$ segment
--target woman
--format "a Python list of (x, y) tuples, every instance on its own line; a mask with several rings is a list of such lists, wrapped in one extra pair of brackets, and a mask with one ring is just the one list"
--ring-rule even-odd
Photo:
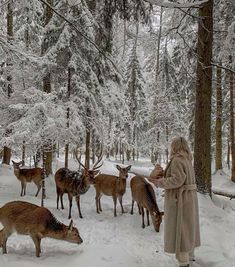
[(165, 170), (164, 178), (152, 179), (151, 180), (156, 186), (165, 189), (164, 217), (164, 250), (168, 253), (175, 253), (180, 266), (189, 266), (190, 260), (194, 260), (193, 255), (194, 248), (200, 246), (199, 218), (198, 213), (198, 203), (195, 180), (194, 170), (192, 164), (192, 156), (186, 140), (182, 137), (177, 137), (172, 140), (170, 155), (170, 161)]

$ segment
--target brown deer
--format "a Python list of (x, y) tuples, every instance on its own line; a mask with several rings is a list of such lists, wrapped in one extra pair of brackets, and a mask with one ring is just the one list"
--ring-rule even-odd
[(116, 167), (119, 171), (119, 176), (117, 176), (106, 174), (100, 174), (96, 176), (94, 186), (96, 190), (96, 205), (97, 213), (99, 213), (102, 211), (101, 207), (101, 203), (100, 201), (102, 194), (113, 197), (114, 207), (114, 215), (116, 218), (117, 214), (116, 211), (117, 197), (119, 201), (121, 206), (122, 213), (124, 213), (124, 211), (122, 203), (122, 199), (124, 194), (126, 190), (126, 181), (128, 177), (128, 172), (131, 168), (131, 165), (127, 167), (122, 168), (118, 165), (116, 165)]
[(143, 176), (134, 176), (131, 180), (130, 184), (131, 188), (132, 198), (132, 205), (131, 214), (133, 214), (134, 201), (135, 202), (136, 201), (139, 208), (139, 213), (143, 214), (142, 215), (142, 228), (145, 228), (144, 217), (144, 209), (146, 209), (147, 217), (147, 223), (148, 227), (150, 225), (149, 220), (149, 213), (150, 213), (154, 227), (156, 232), (159, 232), (160, 226), (162, 221), (162, 217), (164, 213), (165, 212), (160, 212), (156, 201), (156, 198), (154, 190), (150, 183), (147, 182)]
[(99, 169), (102, 165), (97, 166), (100, 162), (102, 159), (102, 149), (101, 152), (96, 163), (94, 165), (92, 169), (90, 170), (83, 165), (80, 161), (76, 155), (76, 158), (78, 162), (83, 168), (81, 172), (72, 171), (66, 168), (60, 168), (55, 174), (55, 179), (57, 195), (57, 209), (59, 209), (59, 198), (61, 203), (61, 208), (64, 209), (63, 200), (63, 194), (66, 193), (68, 194), (69, 204), (69, 214), (68, 218), (71, 219), (72, 200), (74, 196), (76, 197), (76, 201), (80, 218), (84, 218), (83, 217), (81, 213), (80, 202), (80, 195), (85, 194), (88, 190), (90, 186), (90, 184), (94, 184), (95, 182), (95, 177), (99, 172), (100, 171), (96, 169)]
[(20, 196), (24, 196), (26, 193), (26, 187), (27, 183), (34, 182), (38, 189), (35, 196), (37, 197), (38, 194), (42, 186), (43, 174), (43, 169), (41, 168), (31, 168), (33, 169), (20, 168), (20, 164), (21, 166), (23, 162), (21, 161), (17, 163), (12, 160), (14, 171), (15, 176), (16, 176), (21, 183), (21, 192)]
[(5, 255), (7, 253), (6, 244), (9, 236), (14, 232), (23, 235), (29, 235), (32, 239), (35, 245), (36, 251), (36, 256), (39, 257), (41, 252), (41, 246), (40, 248), (41, 239), (47, 237), (67, 241), (72, 243), (81, 244), (83, 241), (79, 234), (77, 228), (73, 227), (73, 223), (72, 219), (68, 227), (57, 220), (50, 211), (46, 208), (35, 205), (28, 202), (18, 201), (14, 201), (5, 204), (0, 210), (0, 221), (4, 228), (0, 232), (0, 247), (3, 247), (2, 251)]

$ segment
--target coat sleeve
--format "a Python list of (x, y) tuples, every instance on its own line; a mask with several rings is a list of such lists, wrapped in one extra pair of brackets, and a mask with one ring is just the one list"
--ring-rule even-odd
[(174, 158), (171, 164), (170, 169), (171, 170), (170, 175), (171, 173), (170, 177), (159, 179), (157, 183), (158, 187), (166, 189), (175, 189), (181, 187), (184, 183), (186, 179), (186, 174), (184, 170), (184, 166), (181, 160)]

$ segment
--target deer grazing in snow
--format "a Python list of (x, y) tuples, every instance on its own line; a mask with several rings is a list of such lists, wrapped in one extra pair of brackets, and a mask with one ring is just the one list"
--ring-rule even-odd
[(15, 176), (16, 176), (21, 183), (21, 194), (19, 195), (24, 196), (26, 193), (26, 187), (27, 183), (34, 182), (38, 189), (35, 196), (37, 197), (38, 194), (42, 186), (43, 174), (43, 169), (41, 168), (31, 168), (33, 169), (20, 168), (20, 164), (21, 166), (23, 162), (22, 161), (18, 162), (18, 163), (12, 160), (14, 171)]
[(36, 251), (36, 256), (39, 257), (41, 252), (41, 239), (47, 237), (67, 241), (72, 243), (81, 244), (83, 241), (79, 234), (77, 228), (73, 227), (73, 223), (72, 219), (68, 227), (57, 220), (48, 209), (32, 204), (28, 202), (18, 201), (14, 201), (5, 204), (0, 210), (0, 221), (4, 228), (0, 232), (0, 248), (1, 246), (4, 254), (7, 254), (6, 244), (9, 236), (14, 232), (23, 235), (29, 235), (32, 239), (35, 245)]
[(116, 167), (119, 171), (119, 176), (117, 176), (106, 174), (100, 174), (96, 176), (94, 186), (96, 190), (96, 205), (97, 213), (99, 213), (102, 211), (101, 207), (101, 203), (100, 201), (102, 194), (113, 197), (114, 207), (114, 215), (116, 218), (117, 214), (116, 211), (117, 197), (119, 201), (121, 206), (122, 213), (124, 213), (124, 211), (122, 203), (122, 199), (124, 194), (126, 190), (126, 181), (128, 177), (128, 172), (131, 168), (131, 165), (123, 168), (118, 165), (116, 165)]
[(57, 209), (59, 209), (59, 198), (61, 203), (61, 208), (64, 209), (63, 200), (63, 194), (66, 193), (68, 194), (69, 204), (69, 214), (68, 218), (71, 219), (72, 200), (75, 195), (80, 218), (83, 218), (81, 213), (80, 202), (80, 195), (85, 194), (88, 190), (91, 184), (95, 184), (95, 177), (99, 172), (99, 168), (103, 165), (101, 164), (98, 166), (102, 159), (102, 148), (100, 154), (98, 157), (97, 161), (94, 165), (91, 170), (81, 163), (75, 152), (75, 155), (78, 162), (83, 168), (81, 172), (72, 171), (66, 168), (60, 168), (55, 174), (55, 179), (57, 195)]
[(134, 201), (135, 202), (136, 200), (139, 209), (139, 213), (142, 214), (142, 228), (145, 228), (144, 217), (144, 209), (146, 209), (147, 217), (147, 223), (148, 227), (150, 225), (149, 220), (149, 213), (150, 213), (154, 227), (156, 232), (159, 232), (160, 226), (164, 212), (160, 212), (156, 201), (156, 198), (154, 190), (150, 183), (146, 181), (144, 177), (142, 176), (137, 175), (132, 178), (130, 183), (132, 196), (132, 205), (131, 214), (133, 214)]

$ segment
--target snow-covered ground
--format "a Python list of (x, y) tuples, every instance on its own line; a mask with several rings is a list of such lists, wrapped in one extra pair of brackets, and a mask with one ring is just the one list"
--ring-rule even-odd
[[(72, 216), (83, 240), (83, 244), (78, 246), (64, 241), (49, 239), (42, 239), (42, 253), (40, 258), (35, 258), (35, 248), (30, 236), (12, 235), (7, 242), (8, 254), (4, 255), (0, 254), (0, 267), (29, 267), (50, 266), (63, 267), (67, 265), (71, 267), (79, 266), (88, 267), (98, 266), (103, 267), (176, 267), (177, 263), (173, 255), (165, 254), (163, 250), (163, 223), (161, 226), (160, 233), (156, 233), (152, 225), (142, 230), (141, 225), (141, 218), (137, 213), (136, 206), (134, 215), (130, 215), (131, 203), (130, 187), (128, 181), (127, 190), (123, 200), (126, 213), (122, 215), (118, 203), (118, 216), (113, 218), (113, 202), (111, 197), (103, 196), (101, 202), (103, 210), (102, 214), (96, 214), (95, 201), (95, 191), (92, 186), (87, 193), (81, 197), (81, 204), (83, 219), (79, 218), (75, 202), (73, 202)], [(207, 197), (198, 194), (200, 209), (200, 219), (202, 246), (196, 250), (196, 262), (190, 266), (194, 267), (235, 267), (235, 200), (216, 196), (213, 197), (213, 202)], [(20, 184), (13, 173), (12, 166), (0, 166), (0, 206), (7, 202), (14, 200), (25, 200), (40, 205), (40, 197), (34, 197), (36, 186), (28, 183), (26, 196), (20, 198)], [(62, 223), (69, 224), (67, 195), (64, 196), (65, 210), (57, 210), (55, 186), (53, 177), (46, 180), (47, 194), (45, 205)], [(213, 187), (235, 192), (235, 184), (230, 183), (229, 176), (217, 174), (213, 177)], [(148, 174), (152, 168), (151, 163), (143, 161), (132, 167), (134, 171)], [(117, 174), (114, 161), (105, 161), (101, 168), (102, 172)], [(157, 197), (159, 208), (163, 209), (163, 200), (160, 189), (155, 189)], [(57, 161), (54, 165), (55, 170), (63, 165), (63, 161)], [(75, 169), (76, 165), (71, 159), (70, 168)]]

